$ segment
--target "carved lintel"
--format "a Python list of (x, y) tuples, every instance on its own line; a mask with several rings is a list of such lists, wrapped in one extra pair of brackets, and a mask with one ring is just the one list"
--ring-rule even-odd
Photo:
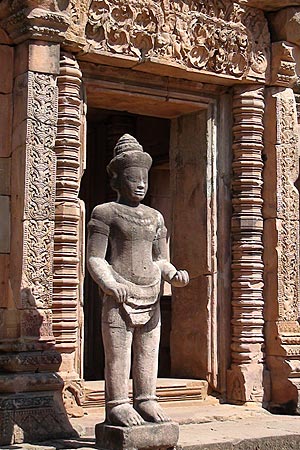
[(295, 412), (299, 406), (297, 383), (293, 381), (294, 376), (292, 366), (296, 364), (300, 354), (300, 336), (299, 313), (300, 309), (299, 286), (300, 275), (299, 270), (299, 195), (295, 185), (299, 175), (299, 141), (296, 104), (293, 89), (268, 88), (266, 99), (266, 120), (265, 125), (266, 141), (265, 150), (264, 195), (265, 203), (264, 207), (265, 229), (264, 239), (265, 247), (265, 313), (266, 323), (265, 327), (267, 364), (271, 372), (272, 386), (272, 393), (271, 400), (273, 407)]
[(85, 47), (92, 53), (119, 59), (125, 58), (133, 64), (152, 62), (157, 65), (162, 64), (195, 72), (201, 71), (217, 74), (221, 74), (234, 79), (253, 77), (257, 80), (265, 80), (268, 69), (269, 51), (269, 36), (267, 23), (261, 11), (246, 7), (230, 0), (214, 3), (182, 0), (174, 1), (134, 0), (115, 2), (111, 0), (93, 0), (90, 4), (86, 2), (71, 1), (69, 8), (71, 22), (68, 30), (69, 40), (80, 40), (81, 44), (85, 41)]
[(272, 60), (271, 67), (272, 65), (271, 83), (272, 85), (283, 86), (293, 86), (297, 79), (295, 54), (295, 46), (287, 42), (277, 42), (272, 44)]
[(228, 374), (227, 399), (233, 402), (258, 401), (266, 401), (268, 392), (267, 373), (264, 369), (263, 356), (264, 335), (263, 330), (264, 323), (263, 312), (263, 254), (262, 179), (263, 163), (262, 159), (263, 137), (264, 89), (256, 87), (247, 86), (242, 88), (235, 88), (233, 99), (233, 113), (234, 119), (233, 132), (234, 136), (233, 147), (233, 156), (232, 203), (233, 207), (232, 226), (232, 343), (231, 348), (232, 364)]

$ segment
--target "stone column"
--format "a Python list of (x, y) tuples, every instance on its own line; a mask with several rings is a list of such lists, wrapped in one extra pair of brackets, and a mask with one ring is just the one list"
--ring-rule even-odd
[(265, 202), (264, 207), (265, 231), (264, 237), (265, 251), (265, 289), (264, 293), (266, 303), (265, 320), (267, 363), (271, 373), (272, 388), (271, 395), (271, 408), (276, 411), (289, 413), (297, 411), (299, 407), (300, 373), (299, 280), (299, 194), (294, 184), (299, 176), (299, 143), (296, 104), (293, 89), (282, 87), (269, 87), (267, 91), (266, 99), (265, 148), (264, 198)]
[(11, 193), (11, 211), (12, 221), (10, 271), (9, 279), (12, 290), (13, 302), (11, 306), (15, 313), (15, 321), (18, 332), (14, 338), (2, 341), (0, 357), (0, 443), (5, 444), (65, 436), (70, 435), (72, 431), (63, 407), (61, 394), (63, 383), (60, 377), (54, 372), (58, 370), (61, 360), (60, 355), (53, 349), (54, 339), (52, 328), (53, 254), (55, 183), (56, 160), (54, 150), (57, 121), (57, 96), (56, 77), (59, 67), (59, 44), (36, 41), (20, 44), (15, 51), (15, 75), (13, 93), (14, 103), (13, 126)]
[(233, 98), (233, 154), (232, 205), (233, 209), (232, 222), (232, 334), (231, 355), (232, 361), (227, 380), (227, 397), (230, 402), (260, 401), (267, 400), (267, 376), (264, 383), (264, 358), (263, 351), (264, 339), (263, 328), (264, 324), (263, 311), (263, 251), (262, 180), (263, 162), (262, 158), (263, 140), (264, 88), (256, 86), (243, 86), (234, 89)]
[(60, 369), (60, 374), (65, 381), (64, 396), (65, 405), (69, 414), (77, 416), (83, 415), (82, 403), (83, 391), (81, 360), (81, 348), (83, 329), (82, 292), (84, 265), (84, 205), (78, 198), (81, 177), (85, 166), (85, 128), (84, 105), (82, 97), (82, 75), (75, 57), (71, 54), (63, 53), (60, 59), (60, 67), (58, 79), (58, 127), (55, 146), (57, 162), (55, 213), (54, 254), (54, 283), (53, 306), (53, 329), (56, 342), (55, 346), (62, 356), (62, 363)]

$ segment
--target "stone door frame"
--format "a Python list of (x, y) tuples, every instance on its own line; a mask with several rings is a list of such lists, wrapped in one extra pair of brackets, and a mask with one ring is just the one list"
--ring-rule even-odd
[[(102, 107), (106, 109), (97, 99), (99, 94), (107, 99), (111, 95), (113, 99), (111, 109), (117, 109), (118, 105), (114, 104), (117, 95), (123, 96), (134, 97), (134, 101), (138, 103), (140, 98), (142, 103), (157, 101), (163, 103), (163, 117), (173, 118), (180, 115), (176, 110), (184, 114), (205, 108), (207, 112), (207, 159), (209, 163), (207, 169), (207, 190), (211, 196), (207, 220), (209, 236), (207, 238), (209, 244), (207, 248), (210, 260), (210, 271), (212, 279), (209, 302), (209, 323), (210, 329), (208, 341), (209, 348), (207, 366), (207, 376), (213, 388), (225, 391), (226, 381), (226, 371), (229, 366), (230, 356), (230, 329), (228, 325), (230, 321), (230, 265), (223, 254), (221, 264), (223, 264), (221, 278), (228, 277), (227, 283), (222, 283), (218, 286), (217, 254), (217, 231), (218, 221), (221, 220), (223, 229), (221, 235), (228, 234), (227, 245), (230, 253), (230, 200), (230, 196), (223, 180), (217, 181), (217, 143), (221, 134), (226, 136), (220, 145), (223, 155), (220, 159), (221, 165), (220, 170), (223, 174), (227, 171), (227, 178), (231, 168), (230, 154), (231, 150), (231, 128), (226, 127), (226, 119), (231, 113), (230, 96), (224, 95), (222, 86), (204, 85), (185, 80), (168, 78), (166, 83), (166, 78), (145, 73), (141, 81), (140, 73), (136, 75), (125, 69), (115, 69), (111, 67), (91, 64), (78, 61), (82, 72), (82, 80), (87, 96), (87, 104), (93, 107)], [(227, 205), (222, 204), (220, 213), (217, 209), (218, 198), (217, 182), (222, 193), (228, 200)], [(219, 306), (224, 312), (224, 317), (219, 321), (217, 309), (217, 297), (221, 298)], [(220, 113), (223, 117), (219, 131), (217, 127), (217, 118)], [(133, 112), (142, 114), (140, 107), (135, 105)], [(167, 111), (166, 102), (170, 103), (170, 112)], [(227, 336), (226, 340), (220, 339), (220, 335)], [(220, 219), (221, 214), (228, 216)], [(85, 156), (81, 155), (81, 159), (85, 159)], [(83, 277), (79, 283), (83, 284)], [(128, 82), (124, 81), (128, 77)], [(91, 103), (88, 98), (92, 98)]]

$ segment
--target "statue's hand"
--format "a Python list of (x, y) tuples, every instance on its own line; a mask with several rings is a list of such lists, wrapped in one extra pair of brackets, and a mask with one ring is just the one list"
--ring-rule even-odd
[(183, 270), (178, 270), (171, 280), (171, 285), (175, 287), (182, 287), (186, 286), (189, 282), (189, 275), (187, 271)]
[(118, 303), (125, 303), (127, 299), (128, 295), (128, 291), (127, 287), (123, 284), (117, 282), (110, 285), (107, 285), (105, 289), (105, 293), (108, 295), (112, 296), (116, 299)]

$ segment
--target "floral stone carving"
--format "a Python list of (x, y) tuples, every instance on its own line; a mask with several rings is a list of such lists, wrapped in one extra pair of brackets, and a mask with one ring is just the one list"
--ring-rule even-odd
[[(157, 1), (117, 0), (113, 1), (105, 0), (93, 0), (89, 9), (86, 28), (86, 38), (90, 46), (90, 50), (105, 52), (135, 57), (143, 60), (150, 57), (187, 67), (237, 77), (255, 76), (257, 78), (264, 78), (268, 63), (269, 36), (267, 23), (261, 11), (242, 6), (235, 2), (228, 0), (210, 2), (189, 0), (180, 0), (172, 2), (168, 0)], [(73, 5), (73, 10), (80, 7)]]

